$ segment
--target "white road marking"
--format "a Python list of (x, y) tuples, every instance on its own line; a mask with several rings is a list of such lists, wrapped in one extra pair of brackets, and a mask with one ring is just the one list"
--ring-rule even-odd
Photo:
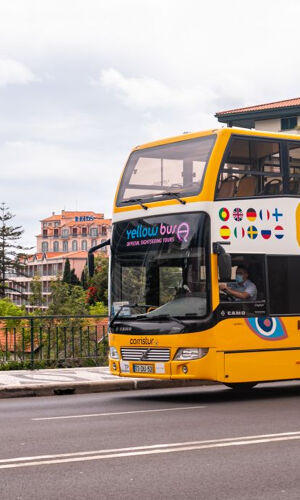
[(20, 457), (0, 460), (0, 469), (5, 469), (37, 466), (98, 460), (136, 456), (148, 455), (189, 451), (235, 446), (242, 446), (252, 444), (257, 444), (279, 442), (293, 440), (300, 440), (300, 430), (295, 432), (237, 437), (216, 439), (211, 440), (161, 444), (124, 448), (111, 449), (79, 452), (51, 455), (44, 455), (28, 457)]
[(30, 419), (34, 421), (53, 420), (67, 419), (86, 418), (99, 417), (108, 416), (125, 415), (129, 414), (150, 413), (158, 412), (179, 411), (187, 410), (202, 409), (207, 407), (205, 406), (193, 406), (191, 407), (164, 408), (160, 409), (142, 410), (129, 411), (117, 412), (102, 413), (88, 414), (72, 415), (62, 416), (46, 417), (36, 418)]

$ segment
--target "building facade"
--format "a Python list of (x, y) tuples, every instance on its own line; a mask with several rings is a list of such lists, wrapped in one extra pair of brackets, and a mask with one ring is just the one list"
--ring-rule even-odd
[(296, 134), (300, 134), (300, 97), (292, 99), (247, 107), (218, 112), (215, 115), (219, 122), (227, 124), (227, 126), (233, 127), (253, 128), (259, 130), (263, 130), (275, 132), (280, 132)]
[[(90, 212), (70, 212), (62, 210), (61, 214), (53, 214), (49, 217), (41, 220), (41, 230), (40, 234), (36, 236), (37, 240), (37, 253), (54, 252), (77, 252), (82, 251), (86, 252), (91, 247), (101, 243), (110, 237), (111, 223), (111, 219), (104, 219), (104, 215), (100, 213)], [(104, 252), (107, 252), (107, 247), (104, 247)]]
[[(31, 283), (35, 276), (39, 276), (42, 284), (42, 292), (44, 300), (42, 308), (46, 309), (49, 305), (49, 301), (51, 293), (51, 281), (56, 280), (58, 275), (62, 275), (66, 260), (69, 259), (71, 269), (74, 269), (79, 280), (86, 264), (88, 249), (110, 238), (111, 234), (111, 219), (105, 219), (103, 214), (93, 212), (63, 211), (59, 215), (54, 213), (49, 217), (41, 220), (41, 232), (36, 236), (37, 242), (37, 253), (25, 257), (22, 275), (11, 276), (7, 281), (8, 285), (15, 290), (7, 290), (7, 297), (17, 305), (25, 305), (27, 312), (37, 307), (30, 305)], [(98, 251), (108, 258), (108, 247), (104, 247)]]

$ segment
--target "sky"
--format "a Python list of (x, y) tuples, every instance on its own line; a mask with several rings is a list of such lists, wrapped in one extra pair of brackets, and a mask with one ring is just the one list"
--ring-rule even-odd
[(115, 189), (130, 150), (137, 145), (165, 137), (222, 126), (213, 115), (218, 111), (300, 96), (299, 32), (300, 0), (216, 0), (209, 2), (201, 0), (8, 0), (0, 2), (0, 128), (1, 202), (5, 202), (15, 216), (13, 223), (24, 228), (22, 244), (35, 246), (35, 237), (40, 231), (40, 220), (62, 210), (91, 210), (111, 217)]

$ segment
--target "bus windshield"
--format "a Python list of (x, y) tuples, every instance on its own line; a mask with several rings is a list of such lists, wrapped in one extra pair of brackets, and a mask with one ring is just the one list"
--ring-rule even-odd
[(169, 197), (174, 193), (181, 196), (191, 196), (199, 193), (201, 189), (206, 166), (210, 156), (215, 140), (216, 135), (211, 135), (202, 137), (134, 151), (130, 156), (123, 175), (121, 182), (117, 200), (117, 205), (121, 206), (138, 200), (149, 201)]
[(153, 320), (164, 317), (197, 318), (206, 316), (208, 312), (207, 287), (207, 276), (209, 221), (208, 216), (203, 213), (189, 213), (174, 215), (158, 216), (117, 223), (114, 225), (111, 249), (112, 254), (111, 277), (111, 315), (123, 320), (129, 318)]

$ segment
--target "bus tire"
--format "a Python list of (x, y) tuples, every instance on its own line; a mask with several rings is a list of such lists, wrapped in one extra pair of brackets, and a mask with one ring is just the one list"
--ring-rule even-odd
[(250, 390), (258, 384), (255, 382), (246, 382), (244, 383), (225, 383), (226, 386), (234, 390), (241, 391), (246, 391)]

